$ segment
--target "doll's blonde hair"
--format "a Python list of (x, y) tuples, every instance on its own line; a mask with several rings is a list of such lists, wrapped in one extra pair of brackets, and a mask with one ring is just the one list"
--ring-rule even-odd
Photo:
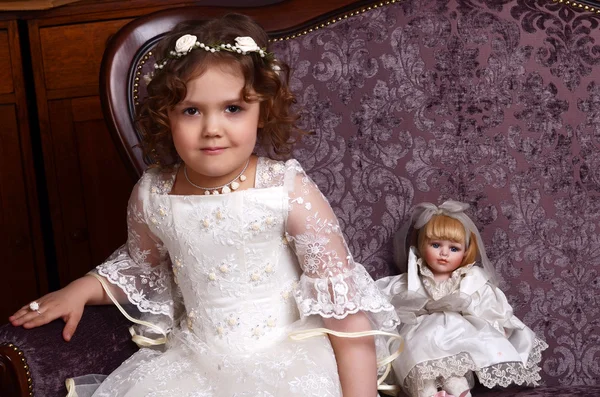
[[(417, 246), (421, 256), (430, 241), (435, 240), (447, 240), (466, 245), (466, 234), (465, 229), (460, 221), (448, 216), (442, 214), (438, 215), (433, 215), (431, 218), (418, 232)], [(464, 266), (473, 263), (477, 257), (478, 249), (476, 236), (472, 232), (469, 241), (469, 246), (465, 248), (465, 254), (460, 266)]]

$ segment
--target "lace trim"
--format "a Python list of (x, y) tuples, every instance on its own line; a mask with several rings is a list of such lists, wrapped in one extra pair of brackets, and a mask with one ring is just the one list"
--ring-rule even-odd
[(480, 369), (476, 373), (481, 384), (489, 388), (492, 388), (498, 385), (504, 387), (506, 387), (513, 383), (520, 385), (524, 385), (536, 386), (540, 384), (538, 382), (541, 378), (539, 373), (542, 369), (538, 366), (541, 361), (541, 353), (549, 346), (546, 342), (537, 338), (534, 341), (534, 346), (529, 356), (528, 361), (526, 366), (519, 362), (507, 363), (503, 363)]
[[(462, 353), (452, 356), (417, 364), (409, 372), (404, 381), (404, 388), (409, 391), (411, 395), (419, 395), (418, 391), (423, 389), (424, 384), (426, 380), (436, 380), (436, 386), (441, 387), (443, 386), (441, 379), (446, 379), (455, 376), (462, 377), (477, 369), (477, 367), (468, 353)], [(470, 385), (474, 384), (471, 377)]]
[(255, 188), (264, 188), (280, 186), (284, 185), (284, 179), (286, 168), (285, 162), (270, 159), (265, 157), (259, 157), (257, 163), (255, 181)]
[(142, 179), (148, 178), (150, 185), (150, 192), (154, 194), (166, 195), (170, 194), (173, 188), (175, 182), (178, 169), (181, 164), (178, 163), (173, 166), (168, 168), (163, 169), (157, 168), (151, 168), (144, 172)]
[(462, 353), (452, 356), (417, 364), (410, 370), (403, 383), (406, 390), (415, 395), (421, 390), (425, 381), (435, 379), (437, 386), (442, 386), (441, 379), (445, 379), (455, 376), (461, 377), (466, 375), (472, 387), (473, 382), (469, 375), (471, 371), (476, 374), (481, 384), (488, 388), (499, 386), (506, 387), (513, 383), (519, 385), (539, 386), (541, 368), (537, 365), (541, 362), (541, 352), (549, 346), (542, 340), (536, 338), (526, 366), (519, 362), (513, 362), (501, 363), (478, 369), (468, 353)]
[(313, 278), (305, 274), (302, 275), (295, 293), (295, 297), (301, 316), (306, 317), (312, 315), (318, 315), (325, 318), (331, 318), (342, 319), (349, 315), (360, 311), (381, 314), (372, 320), (384, 329), (394, 329), (399, 323), (394, 308), (376, 286), (371, 277), (362, 266), (358, 264), (350, 271), (333, 276)]
[(474, 263), (460, 267), (453, 271), (450, 278), (441, 282), (436, 282), (432, 271), (424, 263), (422, 258), (417, 259), (417, 264), (422, 277), (422, 282), (425, 289), (432, 298), (436, 300), (442, 297), (450, 294), (459, 289), (462, 279), (471, 269), (475, 263)]
[[(134, 304), (140, 312), (165, 315), (171, 317), (173, 310), (173, 301), (168, 299), (163, 302), (151, 301), (146, 298), (144, 288), (138, 288), (137, 285), (140, 281), (144, 285), (152, 288), (152, 290), (158, 293), (165, 292), (169, 289), (170, 281), (170, 273), (164, 265), (154, 267), (130, 264), (132, 260), (127, 252), (127, 248), (124, 246), (118, 250), (104, 263), (96, 268), (96, 271), (108, 281), (118, 287), (124, 292), (130, 303)], [(133, 270), (132, 274), (126, 274), (125, 270)]]

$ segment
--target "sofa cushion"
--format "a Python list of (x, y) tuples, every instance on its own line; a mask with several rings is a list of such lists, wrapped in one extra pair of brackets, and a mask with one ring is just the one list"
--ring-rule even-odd
[(600, 261), (600, 89), (600, 14), (552, 0), (406, 0), (347, 15), (298, 37), (275, 42), (275, 53), (295, 67), (291, 80), (305, 129), (316, 132), (293, 152), (332, 203), (354, 255), (376, 278), (392, 273), (392, 236), (407, 218), (412, 206), (423, 201), (438, 203), (450, 198), (472, 204), (469, 213), (481, 232), (489, 256), (501, 279), (501, 285), (518, 317), (551, 345), (543, 354), (542, 381), (548, 385), (599, 384), (600, 380)]

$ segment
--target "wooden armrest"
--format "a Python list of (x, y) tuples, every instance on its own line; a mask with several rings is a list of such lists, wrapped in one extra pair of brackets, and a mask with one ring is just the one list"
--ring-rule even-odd
[(18, 347), (11, 343), (0, 343), (0, 395), (8, 397), (20, 397), (33, 396), (33, 391), (31, 373), (25, 355)]

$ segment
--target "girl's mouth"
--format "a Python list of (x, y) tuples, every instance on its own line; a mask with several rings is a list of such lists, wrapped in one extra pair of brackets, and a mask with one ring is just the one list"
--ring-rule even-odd
[(226, 148), (218, 147), (210, 147), (206, 148), (202, 148), (201, 151), (206, 154), (213, 155), (219, 154), (223, 152), (225, 149)]

